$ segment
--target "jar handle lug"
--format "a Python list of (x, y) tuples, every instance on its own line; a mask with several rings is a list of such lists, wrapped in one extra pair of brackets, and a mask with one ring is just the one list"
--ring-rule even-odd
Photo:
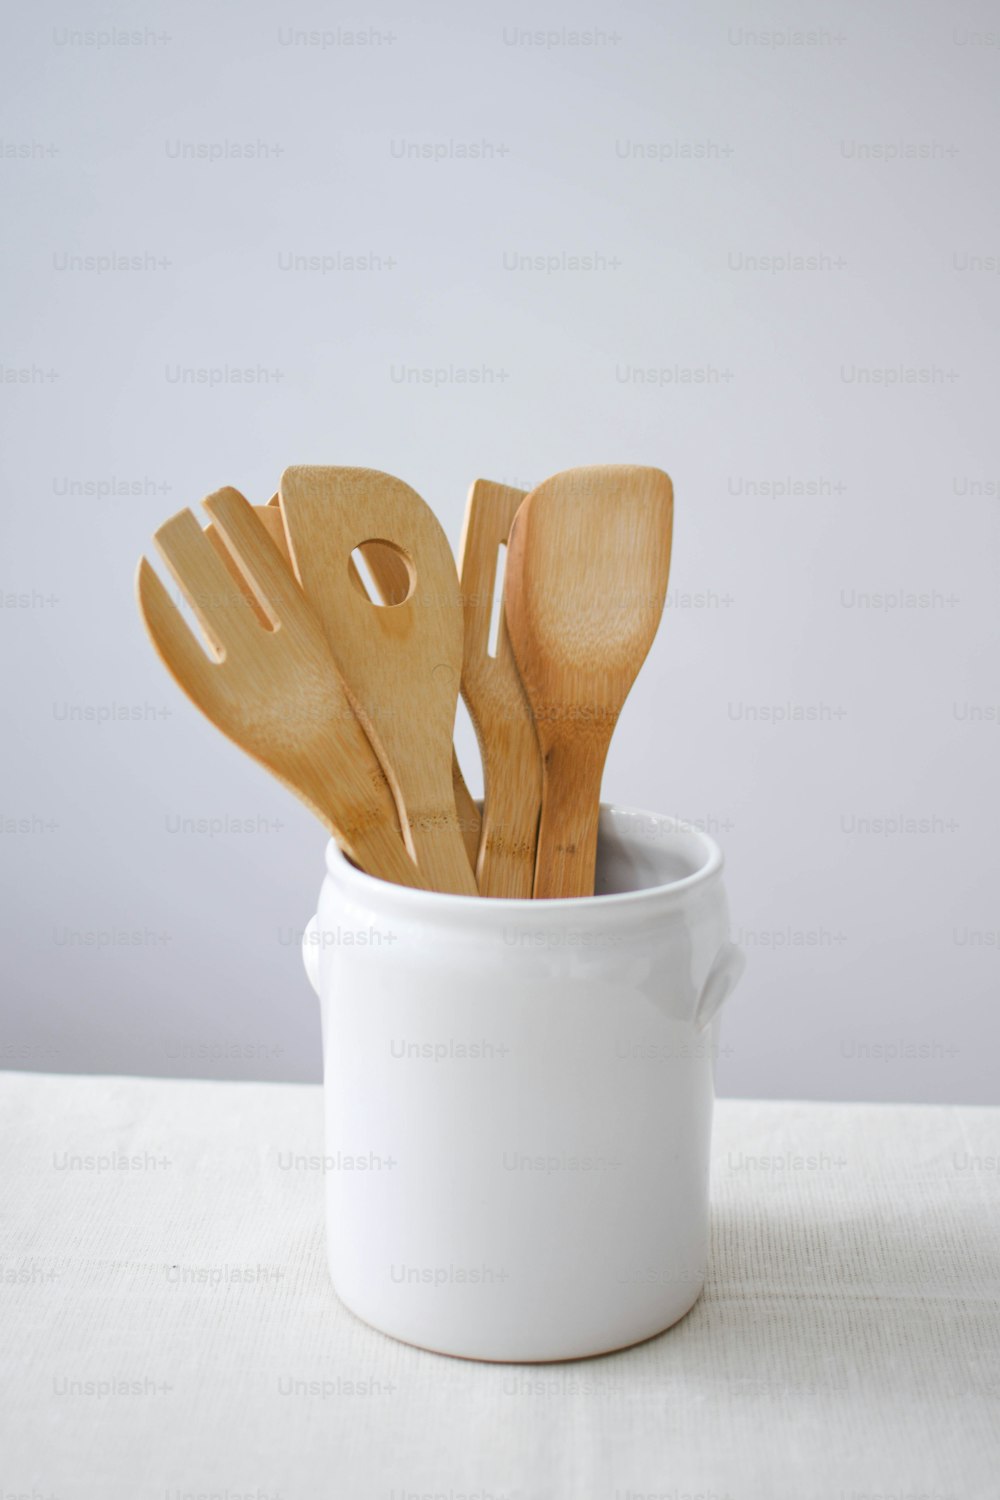
[(302, 955), (304, 967), (309, 981), (317, 996), (320, 996), (319, 949), (318, 936), (318, 915), (314, 915), (307, 925), (303, 934), (302, 945)]
[(742, 949), (731, 941), (725, 941), (717, 953), (701, 990), (695, 1009), (693, 1020), (696, 1030), (701, 1032), (712, 1022), (740, 979), (746, 966), (746, 956)]

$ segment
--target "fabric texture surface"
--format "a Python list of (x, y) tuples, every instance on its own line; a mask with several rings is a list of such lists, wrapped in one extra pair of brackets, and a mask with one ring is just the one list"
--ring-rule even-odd
[(641, 1500), (996, 1500), (1000, 1488), (1000, 1109), (719, 1101), (713, 1149), (713, 1230), (707, 1289), (689, 1316), (661, 1337), (619, 1354), (567, 1365), (501, 1366), (455, 1360), (406, 1347), (364, 1326), (339, 1303), (329, 1283), (324, 1250), (321, 1092), (311, 1086), (8, 1074), (0, 1076), (0, 1359), (6, 1388), (0, 1411), (0, 1493), (56, 1500), (202, 1496), (287, 1500), (440, 1497), (444, 1500)]

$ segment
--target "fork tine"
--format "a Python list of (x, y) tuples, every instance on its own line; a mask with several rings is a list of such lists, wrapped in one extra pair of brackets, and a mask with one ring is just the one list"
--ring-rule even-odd
[(212, 544), (217, 554), (263, 627), (267, 629), (273, 629), (273, 621), (258, 601), (254, 592), (236, 560), (215, 524), (211, 521), (203, 530)]
[(250, 633), (259, 629), (244, 595), (191, 511), (185, 510), (175, 515), (153, 534), (156, 545), (212, 644), (224, 656), (227, 645), (238, 646), (254, 639)]
[(250, 503), (235, 489), (225, 488), (204, 499), (203, 505), (224, 538), (262, 607), (273, 616), (276, 624), (296, 618), (301, 620), (307, 607), (284, 554), (269, 533), (269, 524), (264, 522)]
[[(209, 522), (204, 529), (220, 557), (263, 626), (268, 629), (273, 629), (274, 622), (259, 601), (250, 582), (243, 572), (239, 562), (230, 549), (214, 522)], [(254, 510), (281, 554), (286, 566), (291, 570), (292, 566), (285, 535), (283, 518), (280, 511), (276, 508), (278, 499), (277, 495), (265, 506), (254, 506)]]
[(155, 649), (170, 673), (186, 693), (202, 708), (211, 694), (216, 666), (188, 626), (164, 585), (144, 556), (139, 563), (136, 575), (136, 594), (141, 615)]

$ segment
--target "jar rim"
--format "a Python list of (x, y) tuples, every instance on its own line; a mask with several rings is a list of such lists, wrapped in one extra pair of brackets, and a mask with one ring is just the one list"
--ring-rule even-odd
[[(627, 806), (601, 802), (599, 838), (626, 838), (638, 843), (658, 843), (662, 849), (689, 856), (696, 867), (679, 878), (626, 890), (584, 897), (544, 899), (483, 897), (443, 893), (395, 884), (367, 873), (354, 864), (331, 838), (326, 849), (326, 869), (341, 887), (356, 891), (359, 897), (389, 900), (415, 917), (458, 915), (517, 913), (521, 919), (531, 913), (540, 917), (561, 913), (605, 915), (614, 910), (653, 905), (687, 897), (720, 875), (725, 861), (718, 843), (703, 829), (677, 818)], [(639, 831), (644, 824), (651, 831), (644, 835)]]

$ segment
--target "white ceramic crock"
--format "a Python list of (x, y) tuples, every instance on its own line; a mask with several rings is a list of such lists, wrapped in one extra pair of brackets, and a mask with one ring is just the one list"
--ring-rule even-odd
[(709, 1153), (717, 1011), (742, 972), (743, 956), (729, 940), (721, 853), (713, 840), (690, 826), (640, 811), (604, 806), (601, 818), (596, 897), (532, 902), (453, 897), (387, 885), (355, 869), (331, 842), (319, 908), (302, 945), (308, 974), (321, 999), (325, 1081), (327, 1242), (332, 1280), (340, 1299), (362, 1319), (398, 1339), (443, 1353), (494, 1361), (553, 1361), (612, 1351), (660, 1333), (689, 1311), (702, 1288), (706, 1259)]

